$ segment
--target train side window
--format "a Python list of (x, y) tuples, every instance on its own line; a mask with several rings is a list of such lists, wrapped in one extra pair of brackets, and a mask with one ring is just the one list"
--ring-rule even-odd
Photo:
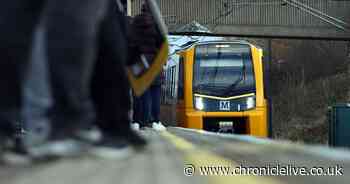
[(179, 60), (179, 65), (178, 82), (178, 100), (183, 100), (184, 98), (184, 59), (182, 55)]
[(176, 66), (174, 66), (173, 68), (172, 66), (173, 76), (173, 81), (172, 85), (173, 91), (172, 89), (173, 92), (172, 97), (175, 98), (175, 93), (176, 87), (175, 83), (176, 85)]
[(171, 80), (171, 76), (170, 67), (167, 71), (168, 75), (167, 76), (167, 95), (168, 99), (170, 96), (170, 92), (171, 88), (170, 89), (171, 83), (170, 78)]
[(171, 89), (171, 98), (174, 98), (174, 93), (175, 93), (174, 89), (176, 88), (174, 88), (175, 82), (175, 70), (174, 72), (175, 66), (174, 66), (172, 67), (171, 68), (171, 87), (170, 85)]
[(170, 70), (170, 80), (169, 91), (170, 89), (169, 97), (172, 98), (173, 90), (172, 85), (173, 87), (173, 71), (171, 67)]

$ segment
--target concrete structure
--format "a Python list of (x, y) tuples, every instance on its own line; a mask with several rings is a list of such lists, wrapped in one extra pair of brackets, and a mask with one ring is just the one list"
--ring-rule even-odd
[[(194, 22), (196, 22), (210, 29), (214, 34), (233, 35), (239, 35), (277, 37), (301, 37), (346, 39), (350, 39), (350, 1), (340, 0), (239, 0), (157, 0), (167, 25), (171, 33), (176, 33), (180, 31), (188, 31), (183, 27)], [(130, 0), (131, 4), (131, 15), (139, 13), (142, 0)]]
[[(55, 161), (24, 165), (4, 165), (0, 162), (0, 184), (141, 184), (231, 184), (235, 183), (264, 184), (345, 184), (349, 183), (350, 155), (348, 150), (338, 149), (331, 149), (327, 147), (315, 146), (306, 146), (251, 137), (247, 136), (216, 134), (212, 133), (174, 128), (169, 128), (164, 133), (148, 129), (140, 132), (149, 140), (148, 148), (144, 151), (113, 159), (102, 159), (87, 154), (81, 157), (69, 159), (62, 159)], [(205, 168), (217, 166), (216, 174)], [(221, 173), (219, 167), (226, 167)], [(253, 168), (248, 174), (247, 168)], [(267, 176), (263, 177), (258, 176), (260, 173)]]

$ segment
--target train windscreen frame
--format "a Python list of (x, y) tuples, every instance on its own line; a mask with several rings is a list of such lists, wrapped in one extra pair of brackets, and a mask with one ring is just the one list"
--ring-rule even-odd
[(255, 84), (254, 68), (251, 50), (251, 46), (247, 44), (231, 43), (212, 43), (208, 44), (197, 45), (195, 49), (193, 73), (193, 90), (194, 94), (210, 95), (212, 96), (229, 97), (249, 93), (255, 93), (256, 89)]

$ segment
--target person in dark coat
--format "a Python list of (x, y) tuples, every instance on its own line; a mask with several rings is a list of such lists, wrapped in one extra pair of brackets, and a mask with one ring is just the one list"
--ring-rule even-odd
[[(91, 103), (89, 86), (96, 55), (96, 40), (100, 25), (106, 14), (108, 0), (74, 0), (33, 0), (29, 1), (25, 0), (13, 0), (4, 2), (0, 5), (0, 55), (1, 59), (0, 74), (0, 85), (2, 89), (0, 92), (0, 134), (10, 139), (15, 134), (16, 128), (15, 124), (22, 121), (21, 112), (23, 106), (22, 95), (24, 81), (29, 64), (32, 41), (34, 36), (34, 32), (40, 23), (43, 27), (44, 33), (44, 39), (46, 44), (45, 51), (47, 58), (47, 64), (50, 88), (52, 93), (53, 103), (48, 114), (49, 119), (47, 124), (50, 124), (51, 130), (46, 142), (40, 145), (40, 150), (48, 150), (49, 145), (57, 145), (63, 143), (68, 143), (67, 140), (76, 140), (75, 138), (82, 127), (87, 127), (94, 123), (95, 115), (92, 103)], [(39, 152), (32, 149), (33, 153), (40, 153)], [(73, 145), (78, 145), (76, 141)], [(68, 145), (72, 145), (71, 141)]]
[[(103, 23), (99, 40), (99, 52), (94, 74), (92, 80), (92, 95), (97, 113), (97, 124), (103, 133), (105, 140), (101, 144), (106, 146), (111, 145), (108, 140), (116, 142), (115, 146), (123, 147), (126, 143), (138, 148), (145, 146), (146, 141), (130, 128), (131, 119), (128, 112), (132, 109), (131, 103), (131, 98), (130, 87), (126, 73), (125, 66), (128, 62), (134, 62), (127, 60), (135, 57), (128, 57), (125, 53), (137, 54), (129, 50), (128, 52), (121, 52), (128, 50), (128, 45), (130, 45), (127, 34), (127, 29), (138, 29), (136, 25), (128, 25), (133, 23), (129, 21), (118, 7), (111, 10)], [(142, 15), (137, 18), (142, 19)]]
[[(75, 140), (74, 144), (67, 142), (76, 148), (80, 140), (80, 130), (90, 127), (96, 122), (94, 106), (91, 96), (91, 80), (94, 74), (95, 63), (102, 54), (109, 58), (118, 58), (118, 67), (108, 75), (123, 68), (125, 59), (120, 59), (128, 56), (122, 56), (123, 50), (118, 50), (120, 55), (116, 56), (116, 52), (107, 49), (117, 48), (126, 44), (121, 38), (121, 30), (116, 30), (117, 26), (105, 24), (110, 17), (110, 6), (113, 0), (78, 0), (74, 1), (68, 0), (36, 0), (32, 1), (14, 0), (2, 4), (0, 8), (0, 56), (2, 61), (0, 67), (0, 84), (3, 88), (0, 93), (0, 136), (11, 139), (15, 132), (15, 123), (22, 121), (21, 112), (23, 104), (22, 97), (25, 76), (29, 66), (30, 54), (34, 31), (40, 23), (43, 27), (44, 41), (46, 45), (44, 49), (47, 61), (48, 79), (53, 102), (47, 114), (47, 122), (50, 126), (50, 132), (44, 143), (30, 148), (29, 152), (35, 155), (49, 154), (58, 155), (65, 155), (65, 151), (56, 152), (55, 146), (68, 141)], [(119, 129), (119, 134), (128, 141), (133, 142), (129, 133), (120, 133), (123, 127), (129, 126), (129, 121), (120, 110), (121, 115), (111, 116), (116, 111), (105, 111), (100, 109), (108, 109), (107, 106), (98, 105), (106, 99), (96, 102), (98, 118), (103, 116), (100, 114), (108, 114), (99, 125), (104, 132)], [(128, 90), (126, 76), (121, 72), (113, 76), (119, 79), (121, 90), (114, 90), (119, 92), (117, 99), (126, 96)], [(122, 102), (118, 105), (115, 100), (109, 107), (118, 106), (127, 109), (129, 102)], [(108, 89), (108, 87), (115, 88), (112, 81), (107, 81), (103, 87)], [(111, 91), (104, 90), (108, 97), (112, 97)], [(99, 37), (106, 32), (110, 37)], [(98, 48), (100, 43), (104, 48), (103, 52)], [(120, 34), (114, 38), (113, 34)], [(117, 130), (110, 134), (117, 134)], [(119, 123), (118, 127), (112, 127)]]

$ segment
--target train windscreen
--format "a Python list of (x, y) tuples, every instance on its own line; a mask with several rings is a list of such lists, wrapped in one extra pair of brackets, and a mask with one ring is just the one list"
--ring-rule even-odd
[(232, 43), (226, 44), (220, 43), (222, 44), (213, 44), (199, 45), (196, 47), (195, 54), (193, 89), (194, 93), (207, 95), (220, 96), (233, 96), (248, 93), (255, 93), (255, 85), (254, 74), (251, 50), (251, 46), (244, 44), (236, 44)]

